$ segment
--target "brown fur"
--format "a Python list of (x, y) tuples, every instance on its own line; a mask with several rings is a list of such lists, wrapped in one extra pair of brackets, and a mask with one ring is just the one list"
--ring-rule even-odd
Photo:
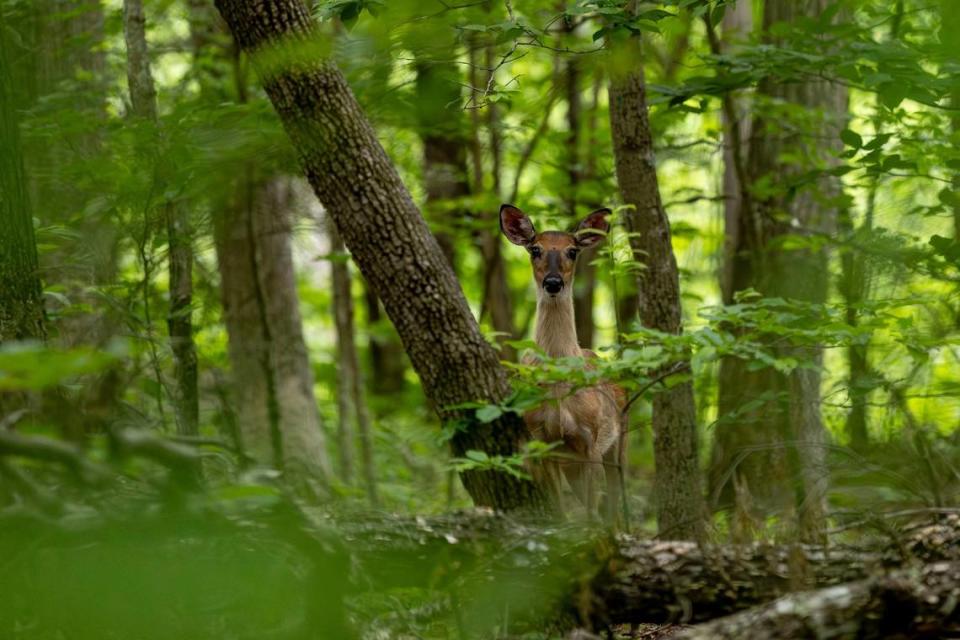
[[(597, 513), (599, 505), (600, 477), (606, 478), (605, 515), (615, 523), (619, 512), (621, 468), (625, 461), (626, 431), (621, 417), (627, 396), (621, 387), (609, 382), (571, 392), (570, 385), (556, 384), (549, 391), (548, 398), (540, 407), (525, 414), (525, 420), (532, 437), (551, 443), (560, 443), (553, 456), (544, 460), (533, 472), (545, 484), (557, 507), (562, 511), (561, 474), (565, 477), (591, 518)], [(537, 318), (535, 339), (539, 347), (550, 357), (584, 357), (588, 368), (597, 354), (579, 347), (576, 334), (572, 293), (576, 259), (571, 253), (598, 242), (601, 236), (583, 236), (557, 231), (549, 231), (536, 234), (531, 223), (520, 211), (506, 205), (501, 211), (501, 226), (508, 238), (531, 251), (531, 262), (537, 287)], [(602, 210), (593, 214), (581, 223), (580, 228), (607, 230), (603, 217), (610, 211)], [(556, 294), (547, 293), (543, 287), (544, 278), (550, 274), (563, 278), (563, 288)], [(527, 357), (524, 361), (534, 365), (537, 357)]]

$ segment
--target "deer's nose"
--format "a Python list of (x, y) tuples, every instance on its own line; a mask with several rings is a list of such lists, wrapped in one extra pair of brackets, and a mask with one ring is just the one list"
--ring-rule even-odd
[(551, 294), (555, 294), (560, 292), (564, 285), (563, 279), (559, 275), (553, 274), (549, 274), (543, 278), (543, 283), (542, 283), (544, 290)]

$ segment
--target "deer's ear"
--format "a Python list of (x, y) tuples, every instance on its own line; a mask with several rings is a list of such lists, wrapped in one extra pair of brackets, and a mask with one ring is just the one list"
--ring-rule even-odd
[(578, 224), (575, 234), (578, 244), (582, 247), (591, 247), (602, 241), (606, 236), (610, 229), (610, 224), (605, 218), (612, 213), (610, 209), (602, 208), (591, 213)]
[(500, 209), (500, 225), (502, 233), (513, 243), (522, 246), (528, 246), (536, 239), (536, 232), (532, 222), (522, 211), (510, 204), (503, 204)]

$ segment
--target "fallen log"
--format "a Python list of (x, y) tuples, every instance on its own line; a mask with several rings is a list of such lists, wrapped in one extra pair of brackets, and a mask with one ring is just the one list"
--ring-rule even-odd
[(466, 591), (483, 584), (497, 585), (487, 594), (495, 600), (507, 601), (533, 593), (540, 595), (539, 610), (524, 608), (533, 617), (563, 611), (577, 625), (594, 630), (622, 623), (702, 622), (770, 601), (789, 592), (855, 581), (899, 563), (896, 555), (882, 549), (829, 548), (807, 545), (698, 545), (692, 542), (646, 540), (627, 535), (614, 536), (580, 526), (547, 526), (529, 523), (479, 510), (454, 515), (431, 518), (370, 519), (338, 524), (368, 583), (378, 588), (420, 586), (444, 588), (457, 582)]
[(430, 585), (439, 589), (457, 583), (467, 591), (483, 583), (497, 585), (483, 594), (493, 600), (489, 607), (534, 593), (540, 597), (538, 607), (525, 609), (532, 617), (563, 611), (572, 625), (596, 630), (623, 623), (700, 623), (761, 605), (790, 593), (858, 582), (913, 563), (960, 562), (960, 517), (953, 516), (916, 528), (901, 538), (864, 548), (764, 544), (738, 545), (698, 545), (692, 542), (647, 540), (627, 535), (612, 536), (580, 526), (530, 523), (480, 510), (431, 518), (359, 519), (337, 523), (369, 583), (378, 587)]
[(803, 545), (772, 545), (768, 544), (700, 546), (687, 542), (666, 542), (642, 541), (620, 538), (618, 544), (591, 583), (592, 607), (578, 613), (581, 622), (595, 629), (618, 623), (650, 622), (661, 623), (676, 622), (687, 623), (704, 621), (734, 613), (800, 589), (842, 584), (861, 579), (883, 568), (887, 554), (846, 548), (831, 548)]
[(771, 603), (691, 628), (675, 636), (687, 640), (742, 640), (778, 638), (818, 638), (870, 640), (883, 638), (956, 637), (960, 630), (960, 562), (936, 562), (819, 590), (787, 595)]

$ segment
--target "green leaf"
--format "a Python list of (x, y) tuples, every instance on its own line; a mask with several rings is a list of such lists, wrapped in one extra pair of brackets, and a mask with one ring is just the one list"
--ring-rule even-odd
[(726, 10), (726, 4), (720, 4), (713, 9), (710, 14), (710, 22), (715, 26), (721, 24)]
[(857, 133), (849, 129), (844, 129), (840, 134), (841, 140), (848, 146), (858, 149), (862, 147), (863, 143), (862, 137)]
[(863, 147), (866, 150), (877, 150), (884, 146), (886, 143), (893, 136), (890, 134), (877, 134), (872, 140)]
[(952, 207), (960, 206), (960, 198), (956, 192), (945, 186), (938, 194), (938, 198), (940, 202), (947, 206)]
[(487, 423), (494, 421), (503, 414), (503, 410), (497, 405), (490, 404), (481, 408), (476, 411), (476, 417), (480, 422)]
[(879, 95), (882, 103), (889, 109), (895, 109), (906, 98), (906, 88), (899, 82), (891, 82), (881, 86), (879, 90)]
[(476, 450), (468, 450), (465, 455), (467, 459), (483, 463), (489, 462), (489, 458), (486, 453)]

